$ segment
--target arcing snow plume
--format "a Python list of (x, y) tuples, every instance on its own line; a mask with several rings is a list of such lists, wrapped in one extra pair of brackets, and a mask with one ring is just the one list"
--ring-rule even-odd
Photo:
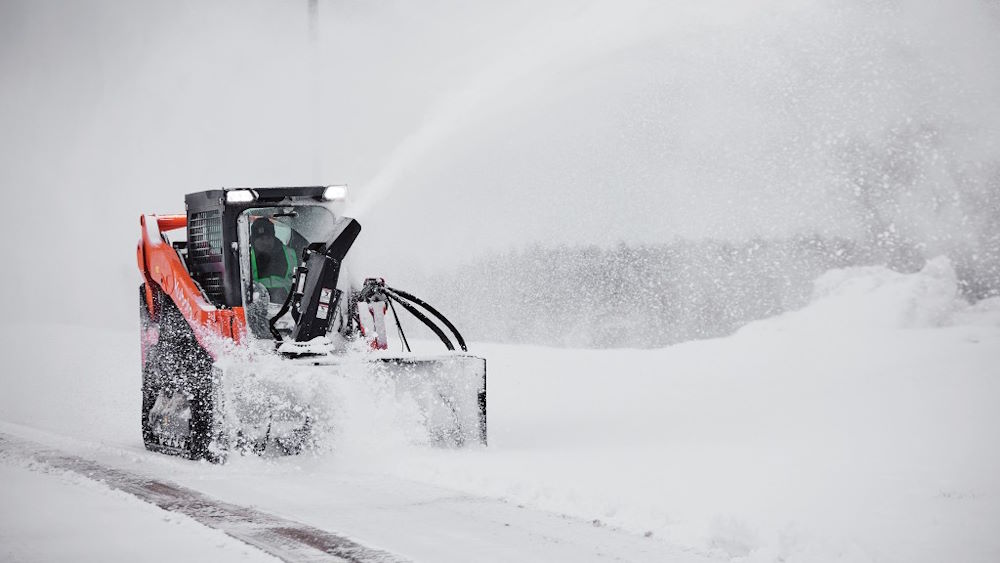
[(511, 39), (504, 55), (491, 59), (451, 96), (445, 96), (416, 131), (400, 143), (371, 182), (360, 186), (358, 212), (365, 214), (391, 191), (393, 198), (369, 219), (375, 248), (391, 248), (398, 232), (407, 232), (408, 246), (443, 250), (419, 261), (452, 266), (458, 256), (476, 256), (482, 249), (547, 244), (658, 243), (677, 237), (741, 240), (811, 234), (846, 237), (882, 251), (891, 264), (904, 247), (926, 257), (950, 254), (962, 271), (983, 270), (981, 285), (997, 284), (990, 262), (1000, 263), (995, 226), (1000, 220), (997, 181), (1000, 112), (990, 100), (1000, 96), (997, 62), (978, 55), (1000, 49), (996, 7), (973, 0), (946, 5), (812, 1), (801, 2), (714, 3), (591, 4), (581, 13), (567, 8)]
[[(681, 31), (674, 21), (658, 19), (654, 5), (646, 2), (606, 3), (597, 2), (586, 6), (577, 15), (568, 16), (564, 13), (555, 21), (535, 25), (513, 37), (497, 59), (489, 63), (462, 87), (441, 99), (428, 114), (422, 125), (394, 149), (377, 175), (363, 187), (361, 194), (350, 210), (354, 217), (364, 217), (373, 206), (390, 195), (421, 162), (437, 151), (446, 150), (446, 142), (461, 143), (461, 138), (454, 138), (480, 121), (488, 119), (503, 119), (502, 111), (512, 100), (517, 100), (525, 83), (544, 80), (544, 73), (572, 67), (643, 41), (654, 35)], [(713, 11), (679, 6), (673, 6), (687, 16), (717, 17)], [(734, 7), (733, 12), (738, 13), (747, 8)], [(730, 12), (723, 19), (735, 16)]]
[[(607, 39), (607, 33), (602, 38), (594, 32), (616, 28), (615, 22), (630, 14), (622, 10), (592, 10), (558, 27), (555, 34), (550, 28), (532, 30), (524, 34), (512, 51), (505, 54), (476, 75), (463, 87), (439, 101), (421, 126), (398, 145), (391, 153), (382, 169), (364, 188), (362, 194), (348, 212), (359, 218), (364, 217), (374, 205), (388, 196), (410, 170), (434, 150), (440, 150), (443, 142), (489, 112), (491, 103), (497, 104), (512, 96), (519, 80), (527, 78), (547, 67), (557, 64), (565, 64), (579, 57), (586, 57), (590, 51), (612, 49), (617, 42), (603, 45), (598, 39)], [(600, 27), (604, 16), (611, 18), (609, 28)], [(631, 23), (634, 28), (635, 22), (628, 22), (626, 17), (619, 25)], [(628, 42), (627, 33), (618, 37)]]

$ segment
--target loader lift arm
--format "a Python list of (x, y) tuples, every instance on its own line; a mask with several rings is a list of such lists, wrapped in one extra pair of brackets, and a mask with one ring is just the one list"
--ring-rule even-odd
[(214, 336), (230, 339), (238, 344), (246, 335), (246, 318), (242, 307), (219, 308), (205, 298), (204, 294), (191, 277), (176, 250), (165, 241), (162, 232), (182, 228), (187, 225), (187, 217), (183, 215), (141, 215), (140, 219), (141, 235), (137, 247), (137, 260), (140, 272), (146, 282), (143, 292), (148, 313), (155, 319), (160, 315), (154, 293), (159, 290), (169, 296), (177, 306), (180, 312), (192, 327), (197, 327), (194, 334), (210, 353), (215, 353), (215, 348), (205, 339)]

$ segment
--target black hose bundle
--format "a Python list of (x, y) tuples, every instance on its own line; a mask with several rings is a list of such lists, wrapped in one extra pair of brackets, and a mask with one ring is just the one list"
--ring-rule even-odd
[[(412, 304), (402, 299), (393, 293), (387, 291), (386, 295), (391, 302), (394, 301), (398, 303), (415, 317), (423, 323), (435, 333), (445, 346), (450, 351), (455, 349), (453, 344), (440, 327), (431, 320)], [(398, 316), (396, 320), (398, 327), (401, 327)]]
[[(365, 281), (365, 285), (352, 302), (357, 303), (363, 302), (367, 303), (385, 301), (392, 310), (393, 316), (402, 341), (407, 351), (411, 350), (403, 331), (401, 322), (393, 303), (397, 303), (431, 330), (441, 341), (449, 351), (455, 350), (455, 345), (442, 328), (424, 313), (421, 308), (443, 324), (451, 332), (462, 351), (468, 351), (465, 341), (453, 323), (435, 308), (426, 302), (405, 291), (386, 286), (383, 280), (379, 278), (370, 278)], [(360, 327), (360, 314), (355, 306), (354, 312)]]
[[(293, 292), (289, 291), (287, 296), (280, 309), (275, 316), (271, 318), (268, 324), (271, 333), (277, 343), (281, 343), (283, 340), (276, 326), (277, 321), (288, 312), (291, 308), (294, 296)], [(293, 316), (294, 320), (298, 320), (297, 316), (293, 310)]]
[[(422, 307), (443, 323), (453, 334), (462, 351), (468, 351), (465, 341), (455, 326), (442, 314), (429, 304), (407, 292), (394, 288), (386, 287), (386, 292), (390, 297), (395, 299), (402, 304), (401, 298), (406, 299)], [(447, 349), (454, 350), (453, 345)]]
[[(443, 324), (451, 333), (461, 350), (467, 352), (468, 348), (464, 339), (454, 324), (435, 308), (425, 301), (405, 291), (385, 286), (383, 279), (367, 279), (361, 291), (352, 296), (349, 318), (356, 316), (360, 327), (360, 315), (357, 304), (362, 301), (367, 303), (385, 301), (392, 310), (393, 316), (402, 341), (407, 351), (411, 350), (393, 303), (397, 303), (431, 330), (441, 341), (449, 351), (455, 351), (455, 345), (442, 328), (424, 313), (421, 308)], [(269, 328), (277, 343), (282, 342), (282, 338), (276, 326), (277, 320), (292, 310), (293, 316), (297, 317), (294, 307), (295, 297), (294, 291), (290, 291), (277, 314), (269, 320)]]

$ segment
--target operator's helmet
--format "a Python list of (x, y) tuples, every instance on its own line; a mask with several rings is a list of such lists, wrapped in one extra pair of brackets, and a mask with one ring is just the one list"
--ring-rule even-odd
[(275, 237), (275, 230), (274, 225), (267, 217), (260, 217), (253, 221), (251, 225), (251, 240), (257, 240), (263, 238)]

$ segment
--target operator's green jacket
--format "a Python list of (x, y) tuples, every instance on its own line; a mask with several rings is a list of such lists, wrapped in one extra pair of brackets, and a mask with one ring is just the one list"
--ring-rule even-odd
[(251, 268), (253, 280), (260, 283), (269, 290), (277, 288), (283, 289), (287, 291), (291, 291), (292, 276), (297, 263), (297, 259), (294, 250), (283, 244), (281, 244), (286, 260), (286, 272), (284, 276), (272, 275), (261, 278), (258, 273), (258, 270), (255, 251), (251, 246), (250, 253)]

